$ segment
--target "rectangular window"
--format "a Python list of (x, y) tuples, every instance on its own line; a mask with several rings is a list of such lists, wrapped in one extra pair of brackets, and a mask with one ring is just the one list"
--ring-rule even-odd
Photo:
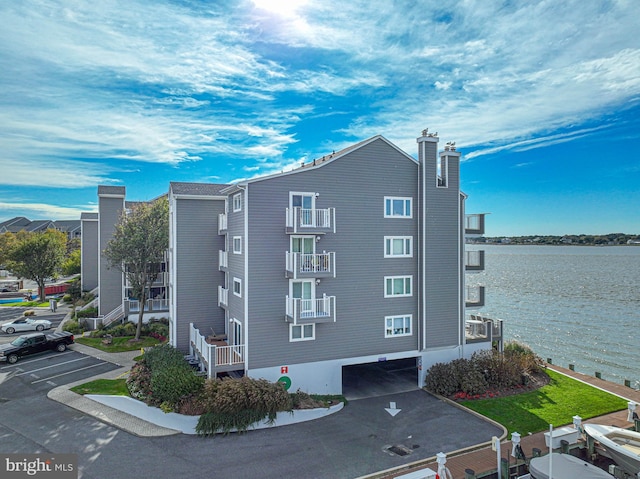
[(384, 240), (385, 242), (385, 249), (384, 256), (385, 258), (392, 257), (413, 257), (412, 242), (412, 237), (408, 236), (393, 237), (389, 236), (385, 236)]
[(315, 340), (315, 324), (311, 323), (313, 324), (297, 325), (290, 324), (290, 342), (301, 341)]
[(385, 317), (385, 338), (401, 336), (410, 336), (412, 333), (412, 315), (406, 315), (404, 316), (389, 316)]
[(233, 294), (239, 297), (241, 297), (242, 287), (242, 280), (238, 278), (233, 278)]
[(242, 237), (240, 236), (234, 236), (233, 239), (233, 253), (236, 254), (241, 254), (242, 252)]
[(393, 277), (385, 277), (385, 290), (384, 297), (401, 297), (412, 296), (412, 276), (395, 276)]
[(238, 193), (233, 196), (233, 211), (236, 212), (241, 211), (242, 207), (242, 198), (241, 193)]
[(408, 197), (384, 197), (384, 218), (412, 218), (412, 198)]

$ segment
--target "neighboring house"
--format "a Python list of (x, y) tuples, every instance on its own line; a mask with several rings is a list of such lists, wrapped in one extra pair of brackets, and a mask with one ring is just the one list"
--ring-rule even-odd
[[(418, 141), (418, 160), (379, 135), (290, 171), (227, 185), (171, 182), (169, 192), (170, 222), (169, 272), (170, 344), (192, 355), (212, 377), (229, 371), (289, 383), (292, 390), (300, 389), (316, 393), (341, 393), (343, 368), (352, 365), (411, 358), (422, 372), (436, 362), (445, 362), (502, 344), (502, 323), (474, 315), (466, 318), (466, 308), (483, 306), (484, 288), (467, 289), (464, 274), (484, 269), (484, 254), (480, 251), (465, 251), (465, 235), (484, 235), (484, 215), (465, 215), (465, 195), (459, 190), (460, 155), (450, 143), (438, 154), (438, 138), (425, 131)], [(102, 232), (102, 199), (99, 187), (101, 236)], [(424, 374), (417, 374), (417, 383), (422, 386)], [(124, 187), (117, 201), (124, 203)], [(105, 294), (100, 281), (100, 298)]]
[(81, 220), (64, 220), (60, 221), (44, 220), (38, 220), (32, 221), (24, 217), (16, 217), (0, 223), (0, 233), (10, 232), (15, 233), (20, 231), (35, 232), (43, 232), (49, 229), (55, 229), (66, 234), (68, 240), (80, 237), (81, 231)]

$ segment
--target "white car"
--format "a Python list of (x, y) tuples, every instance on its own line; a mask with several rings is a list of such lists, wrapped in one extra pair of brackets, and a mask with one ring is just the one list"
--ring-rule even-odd
[(0, 326), (0, 330), (9, 334), (13, 334), (14, 332), (33, 331), (41, 331), (51, 328), (51, 322), (47, 320), (26, 318), (19, 318), (12, 321), (5, 323)]

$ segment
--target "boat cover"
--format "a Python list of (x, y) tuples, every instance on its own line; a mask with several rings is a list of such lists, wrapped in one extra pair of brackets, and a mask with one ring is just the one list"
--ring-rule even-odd
[[(552, 479), (611, 479), (614, 477), (601, 469), (572, 455), (566, 454), (552, 453)], [(530, 462), (529, 468), (531, 476), (536, 479), (549, 479), (549, 454), (544, 456), (532, 458)]]

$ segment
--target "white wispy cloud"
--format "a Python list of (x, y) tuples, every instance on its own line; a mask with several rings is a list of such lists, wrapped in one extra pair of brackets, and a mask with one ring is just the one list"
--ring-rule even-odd
[(75, 220), (79, 219), (82, 212), (97, 212), (97, 205), (88, 204), (83, 206), (60, 206), (44, 203), (16, 202), (0, 202), (0, 210), (5, 210), (9, 216), (12, 213), (18, 216), (25, 216), (32, 220), (41, 219), (64, 220)]

